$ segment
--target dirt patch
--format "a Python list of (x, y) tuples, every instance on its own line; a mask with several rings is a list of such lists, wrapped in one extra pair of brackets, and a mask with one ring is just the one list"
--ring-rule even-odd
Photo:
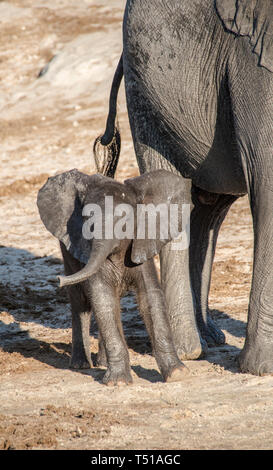
[(25, 178), (21, 180), (17, 180), (9, 185), (0, 187), (0, 198), (17, 194), (22, 195), (31, 191), (39, 189), (46, 182), (49, 175), (47, 174), (43, 174), (29, 178)]
[[(0, 229), (0, 396), (0, 449), (271, 449), (273, 437), (273, 408), (272, 395), (273, 377), (257, 377), (240, 373), (236, 359), (244, 343), (251, 275), (253, 238), (251, 218), (247, 198), (241, 198), (233, 205), (220, 231), (212, 279), (210, 302), (211, 315), (226, 335), (226, 344), (209, 350), (205, 359), (186, 362), (190, 374), (180, 383), (164, 384), (158, 369), (134, 297), (130, 294), (122, 300), (122, 317), (132, 367), (133, 385), (123, 387), (105, 387), (101, 382), (106, 369), (95, 367), (98, 348), (97, 328), (93, 318), (90, 332), (93, 369), (81, 371), (68, 369), (71, 350), (71, 319), (66, 292), (58, 288), (57, 277), (63, 270), (58, 244), (42, 226), (36, 204), (37, 192), (49, 176), (74, 168), (91, 173), (95, 171), (92, 151), (93, 139), (103, 132), (107, 113), (110, 85), (121, 50), (121, 34), (124, 0), (55, 0), (44, 2), (29, 0), (0, 1), (1, 36), (0, 41), (1, 84), (0, 99), (1, 120)], [(121, 156), (117, 174), (119, 180), (138, 174), (126, 111), (124, 89), (122, 84), (118, 105), (122, 144)]]
[(0, 450), (24, 450), (44, 447), (48, 449), (58, 449), (58, 439), (64, 439), (68, 441), (83, 438), (88, 438), (94, 441), (101, 439), (110, 433), (112, 424), (121, 424), (119, 420), (109, 413), (103, 411), (99, 413), (95, 410), (83, 410), (79, 409), (75, 410), (65, 407), (56, 407), (48, 404), (45, 408), (41, 408), (38, 414), (17, 417), (0, 415)]

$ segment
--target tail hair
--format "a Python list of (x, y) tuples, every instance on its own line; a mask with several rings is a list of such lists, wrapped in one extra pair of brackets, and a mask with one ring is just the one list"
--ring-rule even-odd
[(118, 124), (114, 128), (114, 132), (112, 140), (106, 146), (101, 142), (102, 136), (97, 137), (94, 143), (93, 148), (93, 153), (96, 166), (97, 172), (105, 176), (109, 177), (114, 178), (119, 158), (121, 146), (121, 139)]
[(119, 88), (123, 75), (123, 54), (121, 54), (113, 79), (111, 89), (109, 101), (109, 109), (105, 132), (95, 140), (93, 147), (93, 153), (97, 171), (105, 176), (114, 178), (119, 158), (121, 146), (121, 138), (116, 117), (117, 113), (117, 100)]

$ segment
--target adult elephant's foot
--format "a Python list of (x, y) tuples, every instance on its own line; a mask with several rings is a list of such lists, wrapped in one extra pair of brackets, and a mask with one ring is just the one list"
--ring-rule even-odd
[(273, 375), (273, 342), (271, 338), (270, 341), (260, 340), (257, 338), (250, 343), (247, 339), (245, 345), (238, 357), (239, 366), (242, 372), (260, 376), (269, 375)]
[[(198, 326), (201, 336), (205, 342), (206, 342), (208, 347), (214, 347), (223, 344), (225, 344), (226, 339), (224, 334), (217, 325), (211, 317), (209, 313), (207, 313), (206, 323), (204, 323), (203, 318), (200, 322), (201, 315), (198, 317), (197, 315), (197, 320)], [(199, 317), (199, 322), (198, 320)]]
[(92, 368), (93, 364), (92, 365), (91, 355), (89, 361), (86, 357), (85, 354), (81, 353), (74, 353), (71, 358), (69, 366), (72, 369), (87, 369)]
[(190, 327), (188, 326), (183, 328), (176, 328), (173, 338), (174, 343), (176, 350), (178, 356), (181, 361), (186, 360), (192, 360), (200, 358), (205, 356), (208, 350), (206, 342), (200, 336), (196, 327), (194, 326)]
[(102, 381), (105, 385), (109, 386), (113, 386), (128, 385), (132, 383), (133, 382), (129, 366), (125, 367), (121, 366), (117, 366), (113, 367), (109, 366), (104, 376)]
[(181, 364), (181, 365), (176, 367), (172, 369), (166, 377), (164, 377), (165, 382), (169, 382), (168, 383), (174, 382), (183, 381), (186, 375), (187, 376), (189, 374), (189, 370), (188, 369), (185, 365)]

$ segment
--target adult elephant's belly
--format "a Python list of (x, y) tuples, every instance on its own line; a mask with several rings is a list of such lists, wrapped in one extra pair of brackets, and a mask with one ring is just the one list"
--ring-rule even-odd
[[(162, 148), (164, 152), (163, 156), (170, 161), (184, 177), (190, 177), (195, 185), (209, 192), (223, 194), (242, 195), (247, 192), (241, 156), (233, 126), (232, 111), (229, 105), (224, 106), (222, 100), (226, 103), (227, 97), (220, 98), (215, 94), (202, 103), (206, 91), (203, 83), (199, 82), (198, 86), (201, 99), (188, 96), (187, 87), (179, 90), (176, 97), (172, 101), (169, 95), (174, 88), (166, 85), (165, 92), (155, 93), (155, 88), (151, 100), (150, 93), (146, 98), (146, 107), (150, 100), (151, 111), (155, 121), (155, 131), (164, 142)], [(153, 111), (158, 110), (157, 116)]]
[[(127, 66), (125, 73), (128, 109), (131, 124), (136, 131), (132, 133), (138, 145), (150, 148), (147, 152), (156, 168), (158, 168), (155, 155), (159, 155), (163, 166), (166, 160), (166, 169), (170, 168), (169, 164), (186, 178), (191, 178), (195, 185), (209, 192), (224, 194), (242, 195), (246, 193), (246, 187), (243, 169), (240, 155), (233, 126), (232, 113), (229, 106), (222, 106), (221, 99), (217, 103), (216, 94), (209, 97), (202, 82), (194, 85), (201, 90), (200, 97), (189, 94), (190, 83), (179, 86), (161, 75), (160, 80), (155, 78), (148, 81), (147, 73), (144, 80), (139, 78), (139, 73)], [(153, 169), (151, 162), (145, 168)]]
[[(200, 9), (197, 19), (192, 3), (175, 0), (168, 9), (164, 0), (157, 0), (155, 9), (155, 1), (151, 0), (140, 5), (141, 2), (130, 1), (125, 15), (124, 26), (124, 74), (127, 93), (128, 110), (131, 124), (136, 130), (135, 139), (143, 139), (140, 143), (153, 148), (172, 164), (183, 176), (191, 178), (196, 186), (211, 192), (239, 195), (246, 193), (245, 181), (233, 126), (232, 109), (225, 74), (226, 64), (220, 57), (227, 57), (232, 39), (230, 35), (224, 35), (222, 26), (213, 9), (213, 2), (206, 1), (208, 7)], [(218, 38), (217, 49), (212, 42), (212, 34)], [(203, 28), (199, 23), (203, 21)]]
[[(210, 192), (224, 194), (230, 194), (240, 196), (246, 194), (247, 190), (240, 155), (235, 151), (231, 149), (232, 145), (221, 143), (216, 145), (214, 140), (207, 153), (203, 156), (202, 163), (200, 163), (192, 173), (191, 177), (194, 184), (198, 187)], [(234, 142), (234, 147), (236, 150), (236, 145)]]
[[(196, 120), (188, 120), (184, 114), (177, 114), (179, 125), (176, 129), (172, 128), (169, 120), (166, 126), (170, 129), (170, 143), (173, 139), (171, 146), (175, 151), (174, 157), (170, 152), (170, 160), (174, 158), (177, 162), (175, 166), (186, 177), (190, 177), (195, 185), (209, 192), (224, 194), (230, 194), (239, 196), (245, 194), (247, 191), (241, 158), (231, 127), (232, 123), (227, 120), (223, 116), (216, 121), (226, 120), (221, 124), (215, 124), (215, 127), (211, 128), (211, 122), (207, 120), (205, 129), (204, 119), (198, 118), (198, 110), (193, 108), (192, 113), (196, 116)], [(165, 133), (162, 138), (167, 138)], [(199, 126), (201, 122), (204, 126)]]

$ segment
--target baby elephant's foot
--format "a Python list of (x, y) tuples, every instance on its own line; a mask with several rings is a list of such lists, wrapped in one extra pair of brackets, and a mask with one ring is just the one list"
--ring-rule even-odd
[(189, 370), (185, 365), (181, 363), (181, 365), (175, 367), (169, 371), (167, 375), (163, 376), (165, 382), (171, 383), (172, 382), (176, 382), (183, 381), (185, 377), (185, 376), (189, 374)]
[(127, 385), (131, 384), (133, 382), (132, 377), (130, 371), (130, 367), (128, 368), (120, 368), (116, 366), (114, 367), (109, 366), (103, 378), (103, 384), (110, 386)]

